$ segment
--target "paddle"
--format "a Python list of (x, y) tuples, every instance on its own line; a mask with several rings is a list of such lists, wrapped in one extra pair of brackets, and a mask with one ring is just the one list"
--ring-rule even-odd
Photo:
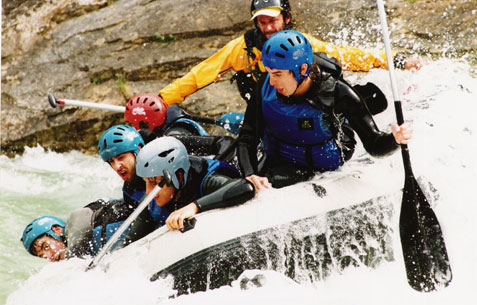
[[(407, 145), (401, 145), (401, 149), (405, 172), (405, 180), (399, 225), (402, 247), (408, 282), (411, 287), (417, 291), (424, 292), (435, 290), (439, 287), (447, 287), (452, 279), (452, 273), (441, 229), (437, 218), (414, 176), (412, 171), (409, 152)], [(381, 23), (389, 72), (394, 100), (395, 110), (398, 123), (400, 126), (404, 121), (401, 104), (397, 88), (385, 12), (382, 0), (376, 0)]]
[[(244, 114), (235, 112), (230, 112), (223, 115), (217, 119), (203, 117), (191, 115), (182, 110), (182, 117), (193, 120), (197, 122), (216, 125), (221, 127), (231, 133), (235, 135), (239, 134), (243, 119)], [(62, 99), (56, 99), (53, 94), (49, 93), (48, 96), (48, 100), (50, 104), (55, 109), (57, 105), (64, 106), (74, 106), (87, 108), (104, 110), (123, 113), (125, 112), (125, 107), (113, 105), (88, 102), (76, 100)]]
[[(90, 263), (85, 270), (87, 271), (97, 266), (102, 259), (117, 241), (124, 232), (138, 216), (149, 204), (159, 192), (161, 190), (161, 186), (158, 183), (153, 189), (140, 203), (134, 211), (121, 225), (101, 250)], [(169, 171), (165, 170), (163, 171), (165, 184), (172, 185), (171, 178)]]

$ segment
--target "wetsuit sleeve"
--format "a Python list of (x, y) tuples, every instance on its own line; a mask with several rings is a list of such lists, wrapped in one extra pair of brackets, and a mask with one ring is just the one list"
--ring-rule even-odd
[(237, 71), (244, 70), (246, 66), (245, 62), (246, 58), (245, 44), (244, 35), (231, 41), (221, 49), (210, 57), (195, 66), (185, 75), (159, 91), (160, 95), (166, 103), (166, 104), (170, 106), (182, 101), (191, 94), (201, 89), (219, 79), (221, 75), (231, 69)]
[(314, 52), (324, 52), (336, 58), (341, 64), (344, 70), (351, 71), (368, 71), (374, 68), (380, 68), (387, 69), (386, 55), (384, 50), (376, 51), (378, 50), (365, 50), (349, 46), (339, 46), (321, 41), (309, 35), (306, 35), (312, 46)]
[(364, 147), (368, 153), (375, 157), (384, 156), (389, 154), (398, 148), (398, 144), (395, 142), (394, 137), (391, 133), (380, 132), (372, 117), (364, 107), (359, 97), (353, 89), (349, 85), (342, 81), (337, 82), (336, 95), (336, 108), (337, 112), (342, 112), (349, 122), (354, 131), (357, 133), (362, 142)]
[(200, 212), (218, 208), (228, 207), (241, 204), (253, 198), (255, 194), (255, 189), (252, 183), (244, 179), (233, 179), (223, 175), (215, 174), (211, 174), (203, 181), (203, 191), (206, 195), (196, 200), (195, 202)]
[(91, 243), (93, 227), (93, 210), (87, 207), (83, 207), (72, 212), (67, 220), (65, 228), (65, 235), (68, 247), (68, 256), (82, 256), (86, 255), (91, 254)]
[(217, 155), (223, 153), (234, 140), (232, 137), (226, 136), (206, 136), (184, 135), (172, 135), (176, 138), (182, 142), (185, 146), (189, 154), (202, 156)]
[(237, 154), (240, 168), (243, 175), (245, 177), (258, 173), (258, 167), (257, 148), (260, 140), (263, 134), (264, 128), (263, 121), (264, 123), (261, 105), (261, 89), (266, 77), (263, 77), (261, 81), (257, 84), (257, 88), (254, 90), (254, 94), (247, 105), (241, 130), (237, 140)]

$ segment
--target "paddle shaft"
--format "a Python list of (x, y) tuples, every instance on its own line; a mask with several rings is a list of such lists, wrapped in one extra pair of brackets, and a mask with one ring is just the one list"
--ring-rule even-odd
[(145, 197), (134, 211), (121, 225), (98, 254), (91, 262), (87, 267), (86, 271), (91, 269), (98, 265), (99, 263), (111, 248), (119, 239), (119, 238), (124, 232), (139, 215), (149, 204), (159, 192), (162, 188), (157, 184), (152, 191)]
[[(395, 110), (397, 121), (399, 125), (403, 124), (404, 120), (400, 98), (397, 86), (397, 82), (395, 74), (394, 66), (389, 36), (389, 32), (386, 19), (386, 15), (384, 5), (382, 0), (377, 0), (378, 11), (382, 28), (383, 37), (385, 48), (386, 57), (391, 84)], [(412, 168), (410, 161), (410, 156), (407, 144), (402, 144), (401, 148), (403, 160), (406, 176), (413, 176)]]
[[(103, 110), (121, 113), (124, 113), (126, 109), (124, 106), (120, 106), (108, 104), (95, 103), (76, 100), (64, 99), (56, 99), (52, 94), (48, 94), (48, 98), (50, 105), (55, 109), (57, 105), (64, 106), (74, 106), (86, 108)], [(241, 127), (234, 125), (239, 125), (240, 123), (221, 120), (217, 119), (195, 116), (183, 112), (184, 117), (200, 123), (211, 124), (223, 127), (233, 133), (238, 134), (236, 131)]]
[[(405, 179), (399, 224), (400, 234), (404, 261), (409, 285), (414, 289), (421, 292), (426, 292), (434, 290), (439, 286), (447, 287), (452, 279), (452, 273), (442, 232), (438, 220), (429, 203), (413, 175), (410, 160), (408, 145), (401, 145), (402, 154), (405, 171)], [(383, 37), (392, 89), (397, 120), (399, 125), (404, 123), (402, 108), (398, 92), (394, 69), (384, 6), (382, 0), (377, 0), (377, 6), (383, 32)]]

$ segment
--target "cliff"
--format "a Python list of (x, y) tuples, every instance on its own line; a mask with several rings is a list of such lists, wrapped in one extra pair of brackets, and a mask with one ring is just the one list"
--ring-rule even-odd
[[(95, 153), (98, 139), (102, 132), (112, 124), (123, 122), (122, 115), (71, 107), (51, 108), (47, 100), (47, 93), (53, 93), (58, 98), (63, 98), (122, 105), (132, 96), (139, 93), (154, 93), (167, 84), (186, 73), (195, 64), (210, 56), (229, 41), (253, 26), (250, 16), (250, 0), (235, 1), (209, 0), (61, 0), (54, 1), (15, 0), (2, 2), (1, 147), (3, 153), (12, 154), (22, 152), (24, 146), (40, 145), (61, 152), (73, 149)], [(413, 1), (389, 0), (386, 4), (394, 48), (407, 55), (438, 57), (442, 56), (459, 57), (466, 54), (471, 61), (476, 62), (477, 36), (477, 12), (475, 0), (417, 0)], [(374, 0), (291, 0), (293, 18), (298, 29), (325, 41), (369, 48), (382, 46), (378, 16)], [(193, 114), (214, 117), (228, 111), (243, 111), (245, 106), (228, 74), (222, 80), (189, 97), (181, 106)], [(211, 128), (212, 133), (222, 132)]]

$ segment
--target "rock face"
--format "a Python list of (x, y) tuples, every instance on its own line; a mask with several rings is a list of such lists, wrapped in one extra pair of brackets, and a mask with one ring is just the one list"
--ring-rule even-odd
[[(75, 149), (94, 153), (99, 135), (110, 125), (124, 121), (121, 115), (100, 111), (68, 107), (52, 109), (47, 101), (47, 94), (52, 93), (58, 98), (63, 98), (122, 105), (132, 96), (139, 93), (154, 93), (178, 77), (182, 76), (195, 64), (210, 56), (229, 41), (254, 26), (250, 19), (250, 1), (196, 0), (46, 0), (13, 0), (2, 2), (2, 79), (1, 108), (2, 153), (20, 153), (24, 146), (40, 144), (45, 147), (59, 151)], [(420, 0), (414, 1), (388, 0), (386, 4), (392, 31), (393, 46), (405, 54), (459, 56), (468, 52), (472, 61), (476, 62), (477, 34), (477, 11), (475, 0)], [(374, 0), (349, 1), (341, 0), (290, 0), (297, 29), (311, 34), (320, 39), (338, 44), (348, 44), (360, 47), (381, 47), (379, 22)], [(225, 78), (186, 99), (181, 105), (191, 113), (213, 117), (228, 111), (241, 111), (246, 107), (230, 80), (230, 72)]]

